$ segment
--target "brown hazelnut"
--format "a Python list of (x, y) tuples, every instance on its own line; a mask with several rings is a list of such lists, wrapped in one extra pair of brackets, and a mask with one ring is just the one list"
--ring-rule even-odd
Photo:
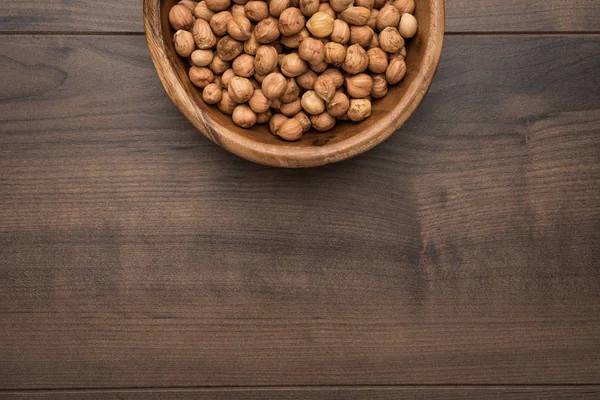
[(346, 78), (346, 89), (348, 94), (353, 98), (364, 98), (370, 95), (373, 87), (373, 81), (371, 77), (366, 74), (362, 73)]
[(189, 71), (189, 76), (191, 83), (200, 88), (205, 88), (208, 84), (213, 82), (214, 78), (214, 74), (209, 68), (192, 66)]
[(255, 59), (250, 55), (246, 54), (242, 54), (234, 59), (232, 65), (233, 70), (236, 75), (243, 77), (250, 78), (255, 72)]
[(383, 98), (388, 92), (388, 84), (384, 74), (376, 74), (372, 76), (373, 82), (373, 87), (371, 92), (371, 96), (376, 99)]
[(354, 0), (330, 0), (330, 4), (333, 10), (337, 12), (342, 12), (352, 5)]
[(230, 0), (205, 0), (207, 6), (211, 11), (218, 12), (228, 9), (231, 4)]
[(396, 7), (400, 13), (401, 15), (405, 13), (408, 13), (413, 14), (415, 9), (415, 5), (414, 0), (395, 0), (393, 3), (394, 7)]
[(333, 30), (331, 34), (330, 39), (334, 42), (340, 43), (341, 44), (345, 44), (349, 41), (350, 37), (350, 29), (348, 24), (344, 20), (338, 19), (334, 20)]
[(261, 75), (265, 75), (273, 71), (277, 66), (278, 60), (278, 56), (277, 52), (274, 47), (266, 45), (261, 45), (256, 52), (255, 65), (255, 72)]
[(280, 34), (277, 20), (271, 17), (262, 20), (257, 24), (255, 28), (254, 33), (258, 42), (262, 44), (267, 44), (273, 42), (278, 38)]
[(316, 39), (312, 38), (305, 38), (301, 43), (298, 49), (298, 53), (301, 58), (311, 64), (318, 64), (323, 62), (325, 55), (324, 46), (322, 42)]
[(290, 6), (289, 1), (290, 0), (271, 0), (269, 3), (269, 11), (271, 16), (275, 17), (279, 17), (283, 11), (289, 7)]
[(402, 15), (399, 25), (399, 32), (403, 38), (408, 39), (414, 37), (417, 31), (417, 26), (418, 24), (416, 18), (411, 14), (406, 13)]
[(404, 45), (404, 41), (402, 37), (396, 28), (388, 27), (379, 33), (379, 42), (381, 49), (389, 53), (394, 53), (399, 51)]
[(232, 68), (228, 69), (221, 75), (221, 82), (222, 86), (226, 89), (228, 89), (229, 82), (230, 82), (232, 78), (236, 76), (236, 75)]
[(349, 106), (349, 99), (345, 93), (341, 91), (336, 91), (332, 99), (327, 103), (326, 107), (329, 114), (335, 117), (338, 117), (346, 114), (348, 110)]
[(287, 81), (286, 88), (284, 92), (280, 97), (280, 101), (288, 103), (293, 101), (299, 97), (300, 90), (294, 78), (288, 78)]
[(333, 97), (335, 93), (336, 89), (335, 84), (330, 76), (326, 74), (322, 74), (315, 80), (314, 87), (315, 92), (320, 98), (326, 102), (330, 101)]
[(307, 70), (307, 65), (305, 61), (301, 59), (298, 53), (291, 53), (283, 57), (280, 68), (283, 74), (288, 77), (295, 77), (301, 74)]
[(229, 22), (233, 17), (229, 11), (223, 11), (217, 13), (212, 16), (209, 22), (210, 27), (214, 33), (214, 35), (220, 36), (224, 36), (227, 32), (227, 26)]
[(228, 88), (228, 92), (231, 97), (231, 99), (238, 103), (243, 103), (249, 101), (255, 91), (249, 79), (235, 76), (229, 81)]
[(271, 109), (274, 109), (278, 111), (280, 107), (281, 103), (282, 102), (278, 99), (273, 99), (271, 103)]
[(223, 88), (221, 76), (217, 75), (216, 75), (214, 81), (212, 82), (216, 84), (221, 88)]
[(194, 9), (197, 4), (194, 0), (182, 0), (178, 2), (178, 5), (180, 5), (184, 6), (189, 9), (192, 13), (193, 14)]
[(332, 64), (338, 67), (344, 62), (346, 55), (346, 47), (340, 43), (332, 42), (328, 42), (325, 46), (325, 57), (324, 59), (326, 63)]
[(257, 118), (257, 124), (265, 124), (269, 122), (272, 116), (272, 113), (270, 109), (265, 112), (256, 114)]
[(322, 63), (316, 64), (311, 64), (309, 65), (310, 69), (319, 74), (326, 70), (329, 66), (327, 62), (323, 61)]
[(266, 97), (261, 89), (255, 89), (253, 94), (248, 103), (250, 108), (256, 113), (263, 113), (270, 109), (271, 104), (271, 100)]
[(350, 26), (350, 44), (358, 44), (363, 47), (367, 48), (371, 42), (372, 38), (374, 34), (373, 30), (368, 26)]
[(196, 66), (200, 67), (209, 66), (214, 56), (213, 52), (210, 50), (196, 50), (191, 53), (190, 58), (191, 63)]
[(379, 41), (379, 37), (377, 33), (374, 33), (371, 41), (368, 47), (369, 49), (374, 48), (380, 48)]
[(351, 74), (355, 74), (363, 72), (366, 70), (369, 62), (369, 58), (365, 50), (358, 43), (353, 45), (349, 46), (346, 53), (346, 57), (342, 66), (345, 71)]
[(217, 104), (218, 109), (223, 113), (231, 115), (238, 104), (231, 97), (227, 91), (223, 91), (221, 99)]
[(221, 99), (223, 93), (221, 89), (218, 85), (214, 83), (210, 83), (203, 89), (202, 96), (203, 100), (208, 104), (217, 104)]
[(232, 6), (229, 11), (231, 13), (232, 17), (245, 17), (245, 10), (244, 6), (239, 4), (236, 4)]
[(277, 135), (278, 132), (281, 127), (281, 126), (287, 119), (287, 117), (286, 117), (281, 114), (274, 114), (269, 122), (269, 127), (272, 134)]
[(250, 128), (255, 125), (257, 121), (257, 116), (247, 105), (241, 104), (236, 106), (233, 112), (232, 117), (233, 122), (237, 125), (243, 128)]
[(257, 51), (261, 44), (257, 41), (255, 36), (253, 32), (252, 31), (250, 38), (244, 42), (244, 53), (252, 55), (256, 55)]
[(388, 4), (381, 9), (378, 15), (377, 20), (377, 30), (383, 31), (387, 27), (395, 27), (399, 25), (400, 19), (400, 13), (397, 8), (390, 4)]
[(399, 57), (391, 60), (385, 74), (386, 75), (386, 79), (389, 84), (395, 84), (401, 81), (404, 77), (406, 73), (406, 65), (405, 60)]
[(370, 11), (368, 8), (359, 6), (357, 7), (351, 7), (345, 10), (341, 14), (342, 18), (350, 25), (356, 25), (360, 26), (366, 24), (370, 16)]
[(302, 14), (307, 17), (310, 17), (319, 11), (319, 7), (320, 3), (319, 0), (299, 0), (299, 8)]
[(327, 111), (317, 115), (311, 115), (310, 120), (313, 128), (317, 131), (322, 132), (330, 130), (334, 127), (336, 123), (336, 119), (331, 115)]
[(309, 131), (312, 125), (310, 119), (306, 113), (304, 112), (298, 112), (293, 118), (298, 120), (302, 126), (303, 133)]
[(278, 28), (281, 35), (286, 36), (291, 36), (296, 34), (300, 32), (304, 27), (305, 21), (304, 17), (298, 8), (290, 7), (283, 11), (279, 17)]
[(348, 110), (347, 115), (349, 119), (356, 122), (361, 121), (367, 118), (371, 115), (371, 104), (370, 100), (364, 99), (350, 99), (350, 105)]
[(306, 38), (310, 36), (310, 35), (307, 29), (302, 29), (299, 33), (291, 36), (284, 36), (280, 38), (280, 43), (288, 48), (294, 49), (298, 48), (301, 42)]
[(194, 17), (191, 11), (186, 7), (182, 5), (175, 5), (170, 9), (169, 14), (169, 21), (174, 30), (189, 30), (193, 26), (194, 22)]
[(369, 65), (368, 67), (370, 71), (377, 74), (381, 74), (385, 72), (388, 66), (388, 57), (386, 52), (379, 48), (370, 48), (367, 52), (369, 59)]
[(354, 6), (359, 6), (364, 7), (370, 10), (372, 10), (374, 7), (374, 0), (355, 0), (354, 2)]
[(334, 20), (328, 13), (322, 12), (317, 12), (307, 21), (306, 26), (312, 35), (318, 38), (324, 38), (330, 35), (333, 30)]
[(310, 70), (309, 70), (304, 73), (300, 75), (295, 78), (298, 85), (304, 89), (307, 90), (312, 90), (314, 87), (314, 83), (317, 77), (317, 75), (314, 71)]
[(333, 18), (335, 19), (336, 15), (336, 13), (331, 7), (329, 3), (320, 3), (317, 11), (322, 12), (324, 12), (328, 14)]
[(267, 3), (264, 1), (256, 1), (252, 0), (254, 1), (250, 1), (245, 5), (246, 17), (255, 22), (258, 22), (264, 20), (269, 17), (269, 12)]
[(212, 71), (216, 74), (223, 74), (226, 70), (230, 68), (230, 63), (227, 62), (221, 59), (218, 55), (219, 54), (215, 54), (209, 66)]
[(282, 102), (280, 106), (279, 111), (284, 115), (288, 117), (292, 117), (298, 113), (302, 110), (301, 102), (300, 98), (296, 99), (291, 102), (286, 103)]
[(193, 28), (193, 35), (196, 46), (200, 49), (209, 49), (213, 48), (217, 44), (217, 40), (210, 26), (207, 22), (202, 19), (196, 19)]
[(285, 77), (280, 73), (274, 72), (267, 75), (264, 79), (261, 85), (264, 95), (268, 98), (272, 100), (277, 99), (285, 92), (287, 86), (287, 82)]
[(261, 84), (253, 77), (251, 77), (247, 79), (251, 80), (250, 81), (254, 90), (261, 89)]
[(330, 76), (332, 79), (336, 88), (337, 89), (338, 89), (344, 84), (345, 80), (344, 76), (342, 74), (338, 69), (334, 68), (328, 68), (321, 74)]
[(377, 19), (379, 14), (379, 10), (377, 9), (372, 9), (371, 12), (370, 16), (367, 22), (366, 26), (368, 26), (372, 29), (374, 30), (377, 29)]
[(208, 22), (209, 22), (212, 17), (215, 13), (208, 8), (205, 1), (200, 1), (195, 7), (193, 13), (196, 18), (202, 19)]
[(303, 129), (302, 125), (298, 119), (290, 118), (286, 118), (286, 120), (281, 123), (277, 130), (277, 135), (283, 139), (289, 141), (293, 141), (298, 140), (302, 137)]
[(239, 41), (243, 41), (248, 40), (251, 36), (251, 23), (249, 19), (244, 16), (235, 16), (227, 23), (227, 33), (234, 39)]
[(174, 47), (178, 55), (182, 57), (189, 57), (195, 49), (196, 47), (193, 35), (189, 31), (183, 30), (178, 30), (173, 37)]
[(312, 90), (308, 90), (302, 95), (301, 102), (302, 108), (309, 114), (313, 115), (322, 113), (325, 109), (325, 104), (321, 98)]
[(234, 39), (229, 36), (225, 36), (218, 40), (216, 51), (218, 55), (222, 60), (227, 61), (231, 61), (243, 52), (243, 43)]

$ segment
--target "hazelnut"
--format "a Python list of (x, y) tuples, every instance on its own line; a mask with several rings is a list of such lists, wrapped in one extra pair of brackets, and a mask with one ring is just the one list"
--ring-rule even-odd
[(299, 97), (300, 90), (294, 78), (288, 78), (287, 81), (286, 88), (283, 94), (279, 97), (282, 102), (289, 102), (293, 101)]
[(317, 39), (311, 38), (305, 38), (301, 43), (298, 49), (298, 53), (301, 58), (311, 64), (318, 64), (323, 62), (325, 56), (325, 52), (323, 43)]
[(250, 128), (255, 125), (257, 121), (257, 117), (255, 113), (246, 105), (241, 104), (236, 107), (235, 108), (232, 115), (232, 119), (235, 124), (243, 128)]
[(341, 13), (342, 19), (344, 19), (348, 24), (361, 26), (366, 24), (370, 16), (370, 10), (365, 7), (357, 6), (359, 7), (351, 7), (345, 10)]
[(209, 21), (210, 27), (214, 33), (214, 35), (220, 36), (224, 36), (227, 32), (227, 26), (229, 22), (233, 17), (229, 11), (223, 11), (213, 15)]
[(344, 62), (346, 55), (346, 48), (344, 45), (334, 42), (328, 42), (325, 46), (325, 62), (339, 67)]
[(404, 45), (404, 41), (402, 37), (399, 33), (397, 29), (392, 27), (388, 27), (379, 33), (379, 41), (381, 49), (389, 53), (394, 53), (399, 51)]
[(333, 10), (337, 12), (342, 12), (352, 5), (353, 4), (353, 0), (330, 0), (330, 4)]
[(414, 0), (395, 0), (393, 3), (394, 7), (397, 8), (401, 15), (405, 13), (408, 13), (413, 14), (415, 9), (415, 5)]
[(370, 48), (368, 49), (375, 48), (380, 48), (379, 41), (379, 37), (377, 33), (374, 33), (371, 41), (368, 47)]
[(281, 103), (282, 102), (278, 99), (273, 99), (271, 103), (271, 109), (279, 110)]
[(174, 30), (189, 30), (193, 26), (194, 22), (194, 17), (189, 9), (183, 5), (178, 4), (172, 7), (169, 12), (169, 21)]
[(216, 84), (221, 88), (223, 88), (221, 76), (217, 75), (216, 75), (214, 81), (212, 82)]
[(228, 69), (222, 74), (221, 79), (222, 86), (226, 89), (228, 88), (229, 82), (230, 82), (232, 78), (236, 76), (236, 75), (232, 68)]
[(178, 2), (178, 5), (180, 5), (184, 6), (189, 9), (192, 13), (193, 14), (194, 9), (197, 4), (194, 0), (182, 0)]
[(250, 38), (244, 42), (244, 53), (252, 55), (256, 55), (257, 51), (257, 50), (260, 46), (260, 44), (256, 39), (254, 32), (252, 32)]
[(255, 72), (255, 59), (251, 55), (245, 54), (241, 54), (239, 57), (235, 58), (232, 64), (232, 68), (236, 75), (243, 77), (250, 78)]
[(328, 36), (332, 33), (333, 29), (333, 24), (334, 20), (328, 13), (322, 12), (317, 12), (307, 21), (306, 26), (307, 28), (313, 36), (320, 38), (324, 38)]
[(224, 61), (220, 58), (218, 54), (215, 54), (209, 66), (212, 71), (216, 74), (223, 74), (226, 70), (230, 68), (230, 63)]
[(350, 26), (350, 44), (358, 44), (363, 47), (367, 48), (371, 42), (372, 38), (374, 34), (373, 30), (368, 26)]
[(388, 85), (384, 74), (376, 74), (372, 76), (373, 82), (373, 87), (371, 92), (371, 96), (376, 99), (383, 98), (388, 92)]
[(261, 89), (261, 85), (255, 78), (251, 77), (247, 79), (251, 80), (250, 81), (254, 90)]
[(320, 3), (317, 11), (322, 12), (324, 12), (328, 14), (333, 18), (335, 19), (336, 15), (336, 13), (329, 4), (330, 3)]
[(285, 92), (287, 85), (286, 77), (276, 71), (267, 75), (264, 79), (261, 86), (264, 94), (266, 97), (272, 100), (277, 99)]
[(378, 15), (377, 20), (377, 30), (383, 31), (387, 27), (395, 27), (399, 25), (400, 19), (400, 13), (397, 8), (392, 5), (388, 4), (381, 9)]
[(353, 98), (364, 98), (370, 95), (373, 87), (373, 81), (371, 77), (366, 74), (362, 73), (346, 78), (346, 89), (348, 94)]
[(255, 91), (249, 79), (235, 76), (229, 81), (228, 88), (228, 92), (232, 100), (238, 103), (243, 103), (249, 101)]
[(299, 121), (302, 126), (302, 128), (303, 132), (307, 132), (311, 127), (312, 125), (310, 119), (305, 112), (298, 112), (293, 118)]
[(354, 2), (354, 6), (359, 6), (364, 7), (370, 10), (372, 10), (374, 7), (374, 0), (355, 0)]
[(322, 113), (325, 109), (325, 104), (321, 98), (312, 90), (307, 90), (303, 95), (301, 99), (301, 104), (303, 109), (309, 114), (313, 115)]
[(311, 115), (310, 120), (313, 128), (318, 131), (322, 132), (330, 130), (334, 127), (336, 123), (336, 119), (331, 115), (327, 111), (317, 115)]
[(282, 102), (280, 106), (279, 111), (284, 115), (288, 117), (292, 117), (298, 113), (302, 110), (301, 102), (300, 98), (296, 99), (291, 102), (286, 103)]
[(304, 27), (305, 21), (304, 17), (298, 8), (290, 7), (283, 11), (279, 17), (278, 28), (280, 33), (284, 36), (291, 36), (296, 34), (300, 32)]
[(266, 45), (261, 45), (256, 52), (255, 65), (255, 72), (261, 75), (265, 75), (273, 71), (277, 67), (278, 61), (278, 56), (277, 52), (274, 47)]
[(245, 7), (246, 17), (253, 21), (258, 22), (264, 20), (269, 17), (269, 12), (267, 3), (264, 1), (253, 1), (246, 3)]
[(369, 63), (368, 67), (370, 71), (377, 74), (381, 74), (385, 72), (388, 66), (388, 58), (387, 54), (382, 49), (378, 48), (370, 48), (367, 52), (369, 59)]
[(310, 69), (317, 73), (321, 73), (325, 71), (329, 66), (324, 60), (322, 63), (318, 64), (310, 64)]
[(205, 87), (214, 80), (214, 74), (209, 68), (192, 66), (189, 71), (189, 76), (191, 83), (200, 88), (204, 88)]
[(207, 6), (211, 11), (218, 12), (228, 9), (231, 4), (230, 0), (205, 0)]
[(399, 25), (399, 32), (402, 37), (408, 39), (414, 37), (417, 31), (417, 26), (418, 24), (416, 18), (411, 14), (406, 13), (402, 15)]
[(307, 29), (302, 29), (299, 33), (291, 36), (285, 36), (280, 39), (280, 43), (288, 48), (294, 49), (298, 48), (302, 41), (306, 38), (310, 36), (310, 35)]
[(279, 17), (283, 11), (289, 7), (290, 6), (289, 1), (290, 0), (271, 0), (269, 3), (269, 11), (271, 16), (275, 17)]
[(335, 93), (336, 89), (335, 84), (330, 76), (325, 74), (325, 75), (322, 74), (315, 80), (314, 87), (315, 92), (320, 98), (326, 102), (330, 101), (333, 97)]
[(229, 10), (233, 18), (234, 17), (245, 17), (245, 10), (244, 6), (239, 4), (235, 4)]
[(229, 36), (224, 36), (219, 40), (217, 44), (216, 51), (218, 55), (222, 60), (227, 61), (231, 61), (243, 52), (243, 43), (234, 39)]
[(405, 60), (399, 57), (391, 60), (387, 69), (385, 73), (387, 82), (390, 84), (395, 84), (401, 81), (404, 77), (406, 73), (406, 65)]
[(339, 44), (344, 44), (348, 42), (350, 38), (350, 29), (348, 24), (344, 20), (338, 19), (334, 20), (333, 30), (331, 34), (330, 39), (334, 42), (341, 43)]
[(210, 83), (203, 89), (202, 96), (203, 100), (208, 104), (214, 104), (218, 103), (221, 99), (223, 93), (221, 89), (218, 85), (214, 83)]
[(338, 89), (343, 85), (345, 80), (343, 75), (342, 74), (338, 69), (334, 68), (328, 68), (321, 74), (330, 76), (332, 79), (336, 88), (337, 89)]
[(209, 24), (205, 20), (201, 19), (196, 19), (194, 24), (192, 33), (197, 47), (204, 50), (213, 48), (216, 44), (217, 40)]
[(317, 74), (313, 71), (309, 70), (304, 73), (300, 75), (295, 78), (298, 85), (304, 89), (307, 90), (312, 90), (314, 87), (314, 83), (317, 78)]
[(307, 17), (310, 17), (319, 11), (319, 7), (320, 3), (319, 0), (299, 0), (299, 8), (302, 14)]
[(371, 104), (370, 100), (364, 99), (350, 99), (350, 105), (348, 110), (347, 115), (349, 119), (356, 122), (361, 121), (367, 118), (371, 115)]
[(263, 113), (269, 110), (271, 105), (271, 100), (266, 97), (261, 89), (256, 89), (248, 102), (250, 108), (256, 113)]
[(227, 33), (234, 39), (240, 41), (244, 41), (249, 39), (251, 35), (251, 23), (249, 19), (244, 16), (235, 16), (227, 23)]
[(231, 97), (227, 91), (223, 91), (221, 99), (217, 104), (218, 109), (223, 113), (231, 115), (238, 104)]
[(193, 65), (200, 67), (202, 67), (210, 65), (214, 55), (211, 50), (196, 50), (191, 53), (190, 60)]
[(262, 20), (257, 24), (255, 28), (254, 33), (258, 42), (262, 44), (267, 44), (273, 42), (278, 38), (280, 34), (277, 20), (271, 17)]
[(349, 106), (349, 99), (345, 93), (341, 91), (336, 91), (333, 97), (327, 104), (327, 112), (334, 117), (338, 117), (346, 114), (348, 110)]
[(342, 66), (345, 71), (352, 74), (355, 74), (363, 72), (366, 70), (369, 62), (369, 58), (365, 50), (358, 44), (353, 45), (349, 46), (346, 53), (346, 57)]
[(373, 9), (372, 8), (371, 13), (366, 25), (370, 27), (372, 30), (377, 29), (377, 20), (380, 10), (376, 9)]
[(195, 49), (196, 45), (195, 44), (193, 35), (189, 31), (183, 30), (178, 30), (173, 37), (174, 47), (178, 55), (182, 57), (189, 57)]
[(285, 76), (290, 77), (295, 77), (301, 74), (307, 70), (307, 66), (305, 61), (301, 59), (298, 53), (291, 53), (283, 57), (281, 64), (281, 71)]
[(256, 114), (257, 118), (257, 124), (265, 124), (269, 122), (272, 116), (272, 113), (270, 109), (265, 112)]
[(277, 130), (277, 135), (283, 139), (289, 141), (295, 141), (301, 138), (303, 133), (303, 129), (302, 125), (298, 119), (290, 118), (286, 118), (286, 120), (281, 123)]
[(281, 114), (274, 114), (269, 122), (269, 127), (272, 134), (277, 135), (281, 126), (287, 119), (287, 117), (286, 117)]
[(195, 7), (193, 13), (196, 18), (202, 19), (208, 22), (209, 22), (212, 17), (215, 13), (208, 8), (205, 1), (200, 1)]

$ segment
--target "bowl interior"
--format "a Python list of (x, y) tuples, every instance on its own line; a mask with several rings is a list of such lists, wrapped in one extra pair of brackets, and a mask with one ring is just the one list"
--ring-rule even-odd
[(177, 55), (174, 49), (172, 40), (174, 32), (168, 21), (168, 11), (178, 0), (144, 0), (144, 14), (147, 38), (154, 62), (167, 92), (177, 106), (195, 126), (214, 142), (243, 157), (263, 164), (288, 167), (301, 167), (321, 165), (351, 157), (369, 149), (387, 138), (402, 125), (422, 100), (432, 80), (440, 56), (443, 37), (443, 0), (418, 0), (415, 15), (419, 24), (417, 36), (407, 42), (407, 73), (405, 79), (395, 86), (391, 86), (388, 94), (382, 99), (373, 101), (371, 118), (359, 123), (339, 121), (330, 132), (320, 133), (311, 130), (296, 142), (285, 142), (270, 133), (267, 125), (257, 125), (251, 129), (242, 129), (233, 124), (230, 116), (222, 113), (215, 107), (204, 103), (201, 96), (201, 90), (193, 86), (187, 77), (189, 63)]

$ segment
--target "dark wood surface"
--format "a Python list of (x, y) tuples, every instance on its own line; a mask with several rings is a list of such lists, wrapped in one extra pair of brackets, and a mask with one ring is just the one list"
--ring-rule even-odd
[[(313, 170), (281, 170), (254, 165), (223, 151), (196, 132), (170, 103), (157, 78), (142, 35), (0, 34), (0, 230), (0, 398), (273, 398), (277, 399), (506, 398), (516, 399), (598, 398), (600, 378), (600, 67), (600, 35), (591, 33), (541, 34), (448, 35), (438, 74), (420, 109), (396, 135), (373, 151), (349, 161)], [(596, 2), (569, 2), (545, 14), (541, 11), (529, 18), (535, 30), (595, 30), (599, 14)], [(68, 22), (39, 21), (44, 31), (126, 31), (128, 23), (101, 24), (100, 12), (81, 17), (80, 3), (62, 2)], [(36, 31), (38, 26), (21, 25), (0, 16), (0, 30)], [(470, 4), (461, 0), (448, 7), (448, 26), (459, 20), (450, 10)], [(498, 15), (489, 16), (489, 31), (527, 30), (494, 25)], [(572, 21), (560, 14), (569, 3)], [(92, 28), (82, 29), (78, 20), (87, 18)], [(474, 16), (486, 9), (471, 4)], [(9, 2), (13, 14), (23, 3)]]

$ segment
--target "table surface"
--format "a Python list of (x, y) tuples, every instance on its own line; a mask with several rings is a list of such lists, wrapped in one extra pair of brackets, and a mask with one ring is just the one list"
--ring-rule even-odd
[(140, 1), (128, 0), (2, 0), (0, 16), (0, 398), (111, 399), (223, 399), (227, 398), (314, 399), (480, 398), (485, 399), (598, 399), (600, 395), (600, 2), (596, 0), (447, 0), (447, 35), (438, 73), (424, 102), (401, 130), (377, 148), (349, 161), (310, 170), (282, 170), (255, 165), (222, 150), (195, 131), (169, 101), (153, 67), (143, 35)]

